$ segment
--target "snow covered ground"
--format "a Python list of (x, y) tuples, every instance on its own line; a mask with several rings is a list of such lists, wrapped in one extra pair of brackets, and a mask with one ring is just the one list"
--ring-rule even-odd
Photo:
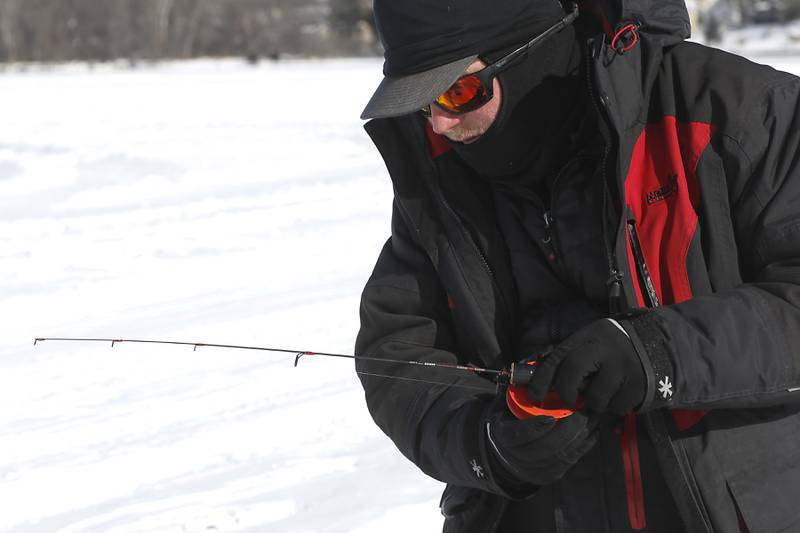
[[(70, 67), (0, 74), (2, 103), (0, 143), (0, 532), (161, 532), (382, 533), (433, 532), (441, 528), (437, 505), (442, 486), (418, 472), (372, 423), (350, 361), (308, 357), (293, 369), (293, 357), (247, 351), (142, 345), (44, 343), (32, 346), (37, 336), (127, 337), (290, 347), (294, 349), (351, 353), (358, 325), (358, 297), (390, 228), (391, 184), (357, 117), (381, 75), (378, 60), (284, 62), (250, 67), (235, 61), (181, 63), (135, 69)], [(800, 73), (800, 59), (786, 58), (775, 66)]]
[(374, 425), (364, 405), (362, 390), (349, 361), (306, 358), (295, 370), (292, 357), (258, 352), (140, 345), (32, 343), (37, 336), (127, 337), (290, 347), (295, 349), (351, 353), (358, 325), (358, 297), (390, 228), (391, 184), (357, 116), (380, 77), (379, 61), (355, 61), (289, 62), (252, 68), (237, 62), (195, 62), (135, 69), (73, 67), (0, 75), (3, 120), (0, 135), (0, 498), (0, 530), (26, 532), (381, 532), (432, 531), (440, 526), (437, 505), (441, 485), (421, 475)]

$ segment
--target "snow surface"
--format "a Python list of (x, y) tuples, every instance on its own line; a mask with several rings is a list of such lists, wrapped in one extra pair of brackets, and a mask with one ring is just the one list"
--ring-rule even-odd
[(392, 192), (384, 165), (357, 118), (380, 77), (380, 62), (373, 59), (329, 62), (288, 62), (249, 67), (237, 62), (194, 62), (137, 69), (71, 67), (0, 74), (3, 126), (0, 130), (0, 329), (0, 530), (27, 532), (383, 532), (432, 531), (441, 527), (437, 505), (442, 484), (423, 476), (371, 422), (351, 361), (306, 357), (295, 370), (292, 355), (205, 348), (96, 344), (32, 343), (37, 336), (125, 337), (288, 347), (292, 349), (352, 353), (358, 322), (359, 294), (388, 235)]
[[(388, 232), (392, 191), (382, 162), (357, 117), (381, 76), (378, 60), (284, 61), (252, 67), (233, 61), (202, 61), (136, 68), (68, 66), (50, 70), (6, 71), (0, 75), (3, 126), (0, 130), (0, 498), (0, 532), (168, 532), (381, 533), (434, 532), (442, 527), (437, 505), (442, 485), (419, 472), (373, 424), (350, 361), (308, 357), (295, 370), (292, 356), (250, 351), (130, 344), (32, 343), (39, 336), (78, 336), (182, 340), (351, 353), (358, 326), (358, 298)], [(784, 58), (778, 67), (800, 73), (800, 59)]]

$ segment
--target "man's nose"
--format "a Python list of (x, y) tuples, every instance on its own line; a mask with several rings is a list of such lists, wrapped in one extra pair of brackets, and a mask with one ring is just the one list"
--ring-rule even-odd
[(447, 133), (459, 124), (462, 120), (462, 116), (447, 113), (436, 105), (431, 105), (431, 115), (430, 119), (432, 128), (435, 133), (441, 135)]

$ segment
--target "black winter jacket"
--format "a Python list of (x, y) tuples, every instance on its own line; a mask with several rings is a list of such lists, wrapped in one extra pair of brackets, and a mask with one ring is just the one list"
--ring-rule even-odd
[[(625, 420), (625, 431), (643, 430), (687, 532), (800, 531), (800, 160), (800, 79), (688, 41), (689, 25), (685, 6), (680, 0), (643, 0), (583, 6), (602, 19), (609, 32), (590, 41), (590, 91), (606, 130), (608, 147), (601, 173), (616, 193), (620, 217), (607, 227), (610, 310), (631, 335), (648, 369), (648, 394), (639, 415)], [(516, 348), (518, 321), (508, 255), (486, 186), (465, 176), (441, 175), (453, 153), (416, 116), (371, 121), (366, 128), (386, 161), (395, 189), (392, 234), (363, 293), (357, 354), (394, 359), (455, 362), (503, 368)], [(463, 371), (446, 377), (455, 387), (362, 376), (368, 407), (376, 422), (406, 456), (428, 474), (449, 484), (443, 503), (446, 511), (450, 498), (470, 502), (470, 526), (451, 517), (452, 531), (496, 531), (508, 499), (491, 475), (479, 475), (475, 463), (488, 455), (481, 447), (478, 400), (486, 395), (486, 380)], [(577, 484), (572, 490), (557, 491), (552, 503), (557, 531), (615, 531), (599, 517), (582, 517)], [(622, 438), (631, 456), (625, 459), (625, 488), (631, 530), (646, 528), (641, 484), (636, 434)], [(361, 371), (420, 378), (413, 366), (357, 362)]]

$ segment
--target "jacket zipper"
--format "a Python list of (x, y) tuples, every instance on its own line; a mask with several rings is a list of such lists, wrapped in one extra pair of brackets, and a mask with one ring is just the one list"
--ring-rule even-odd
[[(635, 413), (629, 413), (625, 419), (621, 440), (621, 448), (625, 477), (628, 516), (631, 528), (636, 531), (646, 529), (646, 512), (644, 504), (643, 484), (641, 475)], [(610, 229), (607, 222), (609, 190), (607, 168), (611, 142), (610, 137), (606, 139), (601, 169), (603, 182), (605, 189), (602, 217), (604, 244), (606, 248), (609, 272), (609, 277), (607, 282), (609, 298), (609, 307), (612, 314), (622, 312), (622, 284), (623, 276), (617, 265), (616, 256), (611, 243)], [(587, 55), (587, 71), (589, 94), (591, 100), (598, 114), (599, 120), (606, 120), (606, 125), (610, 128), (608, 120), (604, 115), (594, 89), (591, 58), (595, 57), (594, 49), (594, 40), (589, 45), (590, 49)]]
[[(646, 525), (642, 483), (639, 463), (638, 444), (636, 438), (636, 413), (629, 413), (626, 418), (622, 444), (626, 473), (626, 480), (628, 484), (629, 516), (633, 529), (644, 529)], [(642, 293), (646, 300), (646, 306), (651, 308), (660, 307), (660, 301), (647, 265), (644, 256), (636, 225), (636, 220), (631, 218), (626, 223), (627, 233), (640, 283), (643, 287)]]
[[(622, 283), (623, 277), (616, 264), (614, 251), (610, 241), (609, 230), (606, 216), (608, 211), (608, 175), (607, 169), (610, 152), (610, 135), (605, 141), (601, 166), (601, 179), (607, 192), (603, 198), (602, 220), (604, 244), (606, 249), (606, 253), (609, 276), (606, 282), (608, 289), (610, 311), (614, 314), (622, 312)], [(589, 43), (586, 58), (586, 73), (589, 98), (600, 120), (605, 121), (607, 128), (609, 122), (605, 115), (604, 110), (598, 101), (592, 77), (592, 66), (591, 59), (596, 57), (594, 39)]]

